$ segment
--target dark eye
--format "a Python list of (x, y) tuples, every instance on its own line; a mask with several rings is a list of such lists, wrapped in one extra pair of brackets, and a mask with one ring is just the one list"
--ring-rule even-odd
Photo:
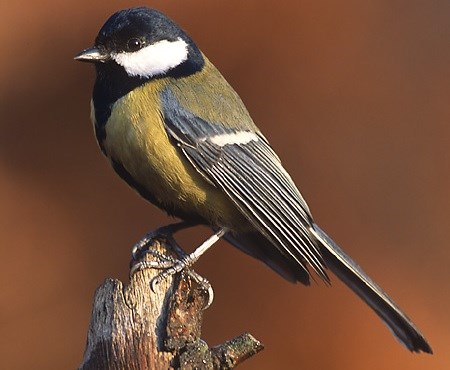
[(144, 43), (144, 41), (138, 38), (131, 38), (127, 43), (127, 51), (132, 52), (133, 52), (137, 51), (143, 47)]

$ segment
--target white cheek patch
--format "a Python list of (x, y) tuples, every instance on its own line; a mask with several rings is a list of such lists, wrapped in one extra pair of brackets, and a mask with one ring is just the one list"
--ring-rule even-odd
[(112, 55), (112, 58), (115, 62), (123, 67), (129, 76), (150, 77), (162, 74), (186, 61), (188, 56), (188, 44), (180, 38), (174, 41), (163, 40), (151, 45), (145, 47), (135, 52), (123, 52)]
[(255, 133), (247, 131), (243, 131), (239, 132), (226, 134), (222, 134), (210, 137), (208, 140), (214, 144), (222, 147), (226, 145), (233, 145), (246, 144), (252, 141), (258, 141), (258, 137)]

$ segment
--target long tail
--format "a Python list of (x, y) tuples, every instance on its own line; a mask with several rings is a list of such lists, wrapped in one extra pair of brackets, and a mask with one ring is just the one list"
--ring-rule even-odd
[(317, 239), (324, 259), (327, 265), (333, 273), (337, 276), (372, 308), (401, 342), (411, 351), (418, 352), (422, 351), (428, 353), (432, 353), (432, 349), (426, 340), (412, 322), (389, 297), (383, 290), (370, 279), (367, 275), (318, 225), (314, 224), (310, 230)]

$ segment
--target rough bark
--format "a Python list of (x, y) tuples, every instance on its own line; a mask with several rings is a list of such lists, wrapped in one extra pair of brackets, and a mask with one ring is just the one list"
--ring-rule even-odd
[[(164, 280), (151, 289), (150, 284), (153, 278), (159, 274), (161, 270), (146, 268), (135, 273), (131, 278), (129, 285), (125, 286), (120, 280), (108, 279), (96, 290), (84, 358), (79, 369), (231, 369), (240, 363), (263, 349), (262, 344), (249, 334), (244, 334), (211, 349), (200, 337), (203, 313), (203, 309), (208, 299), (206, 292), (200, 287), (185, 273), (177, 274)], [(170, 246), (165, 242), (156, 240), (151, 247), (166, 255), (171, 255)], [(145, 260), (155, 260), (154, 256), (147, 254)]]

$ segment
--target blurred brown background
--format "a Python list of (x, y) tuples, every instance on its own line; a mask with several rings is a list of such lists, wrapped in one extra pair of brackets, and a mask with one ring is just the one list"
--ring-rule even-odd
[[(450, 1), (357, 1), (219, 1), (196, 1), (153, 1), (146, 4), (164, 11), (184, 27), (239, 92), (259, 126), (270, 140), (303, 193), (320, 224), (385, 288), (416, 322), (435, 349), (435, 355), (413, 355), (399, 345), (376, 316), (335, 279), (332, 289), (316, 283), (310, 288), (288, 284), (259, 263), (223, 243), (202, 258), (195, 269), (212, 281), (217, 298), (205, 317), (204, 336), (212, 346), (248, 330), (265, 343), (267, 349), (244, 365), (242, 369), (302, 368), (309, 369), (450, 369), (449, 225), (450, 203), (449, 147), (450, 143)], [(94, 290), (107, 276), (127, 280), (130, 247), (147, 231), (170, 221), (167, 217), (129, 190), (110, 169), (96, 145), (89, 118), (89, 102), (94, 76), (93, 67), (73, 62), (73, 55), (91, 44), (99, 28), (115, 10), (143, 3), (139, 1), (18, 1), (0, 3), (1, 82), (0, 87), (0, 222), (1, 232), (0, 356), (3, 369), (73, 369), (81, 362)], [(190, 249), (207, 234), (199, 228), (182, 236), (183, 244)]]

